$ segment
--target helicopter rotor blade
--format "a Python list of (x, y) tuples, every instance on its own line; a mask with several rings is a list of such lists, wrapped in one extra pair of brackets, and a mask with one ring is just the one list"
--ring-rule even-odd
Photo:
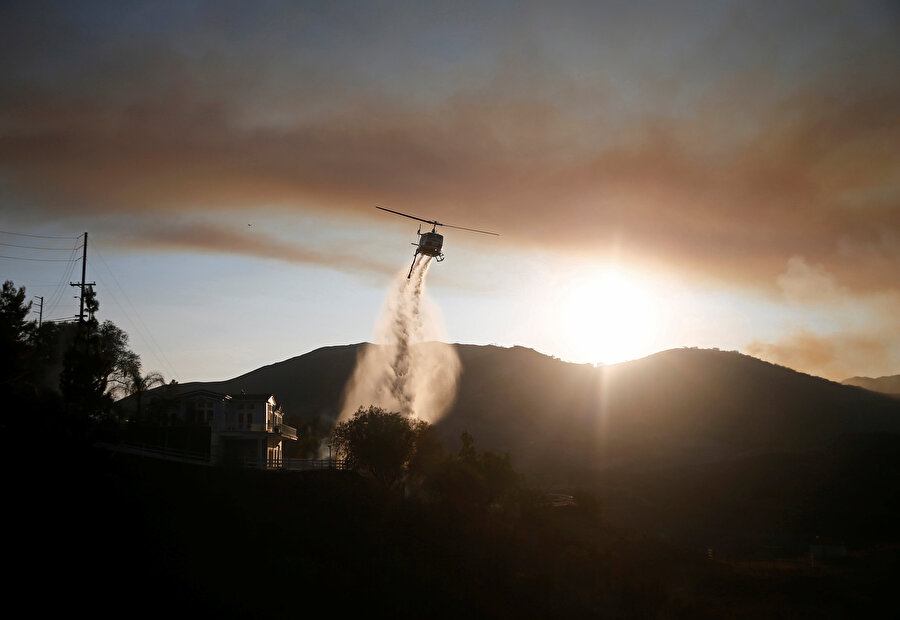
[(376, 205), (376, 208), (384, 211), (392, 213), (415, 220), (426, 223), (434, 225), (442, 225), (437, 222), (432, 220), (428, 220), (397, 211), (396, 211), (382, 207)]
[(433, 225), (434, 226), (441, 226), (443, 227), (457, 229), (484, 234), (499, 236), (499, 233), (464, 227), (445, 224), (432, 220), (428, 220), (421, 218), (397, 211), (375, 205), (377, 209), (392, 213), (415, 220)]
[(441, 226), (447, 228), (459, 229), (467, 231), (480, 233), (490, 235), (499, 236), (499, 233), (464, 227), (437, 223), (436, 226)]

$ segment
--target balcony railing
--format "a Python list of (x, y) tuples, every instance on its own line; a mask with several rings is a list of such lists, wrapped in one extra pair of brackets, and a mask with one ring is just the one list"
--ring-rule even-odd
[(297, 435), (296, 428), (284, 424), (273, 426), (273, 432), (278, 433), (287, 438), (292, 439), (297, 439)]
[(270, 468), (275, 468), (293, 471), (325, 470), (329, 469), (336, 470), (346, 470), (346, 461), (343, 459), (307, 459), (285, 458), (270, 461)]
[(216, 430), (220, 432), (238, 432), (242, 431), (259, 432), (263, 432), (279, 434), (290, 439), (297, 439), (297, 432), (295, 427), (283, 424), (276, 424), (270, 423), (268, 424), (254, 424), (241, 426), (236, 424), (221, 424), (217, 425)]

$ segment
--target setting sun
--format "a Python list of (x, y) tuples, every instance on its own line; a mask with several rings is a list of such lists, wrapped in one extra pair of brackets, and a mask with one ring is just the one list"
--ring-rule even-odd
[(566, 292), (561, 314), (564, 336), (569, 342), (569, 348), (581, 361), (609, 363), (614, 363), (642, 356), (651, 352), (649, 348), (654, 339), (658, 321), (657, 301), (650, 288), (637, 276), (614, 269), (606, 269), (583, 276), (573, 281)]

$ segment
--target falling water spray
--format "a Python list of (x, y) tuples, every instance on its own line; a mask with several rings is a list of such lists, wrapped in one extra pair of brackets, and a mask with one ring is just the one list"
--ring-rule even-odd
[(454, 402), (461, 364), (454, 348), (444, 342), (443, 326), (437, 308), (430, 304), (425, 293), (425, 279), (433, 257), (420, 255), (416, 258), (408, 278), (405, 271), (398, 274), (390, 289), (383, 311), (376, 325), (375, 344), (365, 345), (359, 355), (354, 372), (345, 390), (340, 420), (348, 419), (360, 407), (377, 406), (389, 411), (394, 411), (435, 423)]

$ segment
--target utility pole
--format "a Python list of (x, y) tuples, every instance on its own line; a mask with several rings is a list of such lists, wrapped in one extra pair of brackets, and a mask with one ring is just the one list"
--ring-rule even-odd
[(71, 286), (80, 287), (81, 292), (80, 299), (79, 324), (84, 322), (84, 292), (86, 286), (93, 286), (97, 284), (95, 282), (85, 283), (86, 275), (87, 245), (88, 239), (88, 232), (84, 233), (83, 247), (82, 270), (82, 277), (80, 283), (70, 283)]
[(38, 327), (40, 330), (40, 328), (42, 324), (42, 314), (44, 298), (43, 296), (35, 296), (35, 298), (40, 300), (39, 313), (39, 322)]

